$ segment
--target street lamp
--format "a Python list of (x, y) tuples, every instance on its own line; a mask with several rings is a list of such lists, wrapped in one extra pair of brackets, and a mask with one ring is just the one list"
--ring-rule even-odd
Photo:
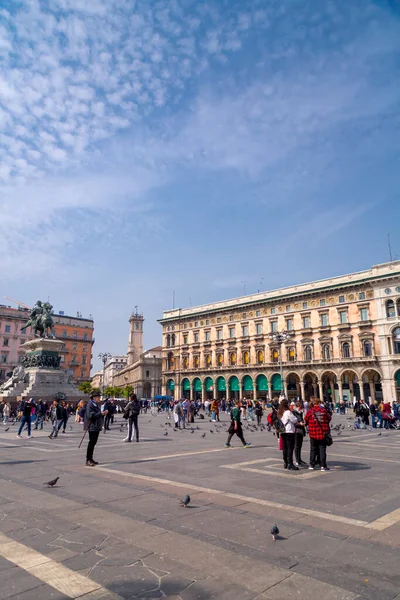
[(293, 337), (293, 333), (289, 332), (285, 330), (278, 332), (274, 332), (269, 334), (269, 338), (276, 344), (278, 345), (279, 349), (279, 359), (280, 367), (281, 385), (282, 389), (281, 392), (284, 397), (285, 395), (285, 389), (283, 375), (282, 351), (282, 344), (286, 341)]
[(107, 361), (112, 358), (112, 355), (108, 353), (99, 353), (98, 355), (98, 359), (100, 359), (103, 363), (103, 370), (102, 389), (102, 397), (104, 397), (105, 379), (105, 369)]

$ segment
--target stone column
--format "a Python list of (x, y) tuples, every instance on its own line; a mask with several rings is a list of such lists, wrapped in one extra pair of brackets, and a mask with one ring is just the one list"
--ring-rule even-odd
[(323, 384), (321, 381), (318, 383), (319, 389), (319, 397), (322, 402), (324, 398), (323, 391)]
[(376, 399), (375, 388), (374, 380), (373, 379), (369, 379), (369, 381), (371, 400), (373, 402), (375, 402)]
[(313, 391), (313, 396), (316, 397), (317, 395), (317, 390), (318, 386), (316, 382), (314, 382), (312, 383)]
[(338, 382), (339, 404), (340, 407), (341, 402), (343, 402), (343, 391), (342, 382), (340, 379)]
[(301, 379), (300, 384), (300, 389), (301, 399), (304, 403), (305, 399), (305, 388), (304, 383)]
[(354, 387), (353, 380), (349, 381), (350, 398), (351, 406), (353, 406), (354, 396)]
[(365, 401), (364, 389), (363, 385), (363, 381), (362, 380), (360, 381), (359, 382), (360, 396), (360, 400), (363, 401)]

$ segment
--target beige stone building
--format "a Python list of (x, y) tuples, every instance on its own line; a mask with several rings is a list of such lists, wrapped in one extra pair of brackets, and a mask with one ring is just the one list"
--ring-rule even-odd
[(115, 355), (110, 357), (105, 365), (104, 372), (104, 387), (114, 386), (114, 380), (118, 373), (127, 366), (127, 355)]
[[(314, 395), (335, 401), (357, 398), (391, 400), (396, 397), (400, 398), (400, 260), (374, 266), (369, 270), (196, 307), (165, 311), (160, 321), (163, 328), (163, 394), (202, 398), (245, 397), (265, 399), (280, 394), (283, 389), (287, 396), (305, 398)], [(270, 335), (284, 330), (291, 335), (281, 345), (272, 339)], [(280, 352), (282, 353), (283, 385), (280, 373)]]
[(130, 323), (127, 360), (127, 365), (123, 368), (116, 371), (113, 377), (113, 381), (112, 385), (123, 388), (129, 385), (133, 387), (134, 392), (138, 398), (147, 398), (149, 399), (161, 394), (161, 390), (162, 350), (161, 346), (156, 347), (143, 352), (143, 328), (144, 318), (137, 310), (130, 316), (129, 325)]
[(102, 390), (103, 384), (103, 372), (102, 370), (95, 373), (94, 374), (91, 379), (91, 384), (92, 388), (98, 389)]

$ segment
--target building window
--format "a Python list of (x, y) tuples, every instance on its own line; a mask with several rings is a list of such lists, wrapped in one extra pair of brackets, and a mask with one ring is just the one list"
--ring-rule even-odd
[(8, 347), (9, 345), (9, 340), (8, 338), (4, 338), (3, 341), (3, 346), (4, 346)]
[(368, 321), (369, 319), (369, 312), (368, 308), (362, 308), (360, 311), (360, 317), (361, 321)]
[(1, 358), (1, 362), (3, 363), (7, 363), (8, 358), (8, 354), (2, 354)]
[(342, 295), (340, 296), (339, 297), (339, 303), (344, 303), (345, 301), (345, 297), (346, 296)]
[(198, 327), (198, 321), (195, 321), (194, 323), (194, 327)]
[(217, 323), (221, 323), (221, 318), (217, 318)]
[(364, 292), (360, 292), (359, 295), (359, 300), (365, 300), (366, 296), (365, 292), (363, 291)]
[(87, 364), (87, 357), (88, 356), (84, 355), (82, 357), (82, 364), (85, 365)]
[(209, 367), (211, 366), (212, 362), (211, 356), (209, 355), (207, 355), (206, 358), (206, 366)]
[(183, 344), (186, 345), (188, 344), (188, 336), (189, 335), (185, 334), (183, 336)]
[(292, 331), (293, 329), (293, 319), (286, 319), (286, 327), (287, 331)]
[(245, 337), (249, 335), (248, 332), (248, 327), (249, 326), (246, 325), (242, 326), (242, 336)]
[(310, 328), (310, 317), (306, 316), (307, 317), (303, 317), (303, 328)]
[(396, 314), (394, 302), (393, 300), (388, 300), (386, 303), (386, 312), (387, 318), (392, 318), (396, 317)]
[(183, 366), (184, 368), (188, 368), (189, 364), (189, 360), (187, 356), (183, 357)]
[(199, 341), (199, 336), (198, 332), (195, 332), (193, 335), (194, 339), (194, 343), (198, 343)]
[(322, 307), (326, 305), (326, 300), (324, 299), (320, 299), (320, 306)]
[(328, 344), (324, 344), (323, 347), (323, 359), (328, 360), (330, 360), (331, 356), (331, 352), (330, 345)]
[(88, 339), (88, 334), (86, 333), (84, 333), (83, 338), (83, 340), (87, 341)]
[(324, 313), (325, 314), (321, 314), (321, 326), (326, 327), (324, 326), (328, 326), (329, 322), (328, 321), (328, 314)]
[(2, 369), (0, 371), (0, 377), (1, 381), (3, 379), (5, 379), (5, 371), (6, 370)]
[(277, 321), (271, 321), (271, 333), (275, 333), (277, 330)]
[(67, 331), (64, 330), (62, 333), (62, 337), (64, 337), (64, 338), (68, 337)]
[(235, 327), (230, 327), (229, 330), (229, 337), (232, 338), (230, 339), (235, 338)]
[(223, 354), (218, 354), (217, 358), (217, 362), (218, 366), (222, 366), (223, 364)]
[(223, 338), (223, 331), (222, 329), (218, 329), (217, 332), (217, 340), (222, 340)]
[(209, 320), (208, 318), (205, 322), (206, 326), (210, 325), (209, 324)]
[(347, 324), (348, 322), (348, 312), (346, 311), (339, 311), (339, 316), (340, 324)]
[(290, 312), (291, 310), (291, 305), (286, 305), (286, 312)]
[(76, 341), (78, 338), (78, 332), (73, 332), (73, 337)]
[(83, 345), (83, 352), (87, 352), (87, 345)]
[(205, 341), (210, 341), (210, 331), (206, 331), (205, 334)]
[(11, 326), (9, 325), (5, 325), (5, 331), (6, 333), (10, 333), (11, 331)]
[(188, 326), (186, 322), (183, 327), (185, 329), (187, 329)]
[(306, 361), (312, 361), (312, 348), (310, 345), (306, 345), (304, 349), (304, 357)]
[(256, 326), (256, 331), (257, 335), (261, 335), (263, 332), (263, 327), (262, 323), (257, 323)]
[(264, 362), (264, 355), (263, 351), (259, 350), (257, 353), (257, 363), (259, 364), (263, 364)]
[(272, 362), (274, 363), (278, 363), (279, 359), (279, 353), (277, 349), (274, 349), (272, 352)]
[(348, 342), (344, 342), (342, 346), (343, 357), (346, 358), (350, 358), (351, 354), (350, 349), (350, 345)]
[(197, 368), (198, 368), (200, 363), (199, 356), (195, 356), (194, 359), (194, 367)]
[(372, 352), (372, 343), (369, 341), (365, 341), (363, 345), (364, 355), (366, 357), (371, 357), (373, 353)]
[(258, 310), (256, 312), (256, 317), (260, 317), (261, 316), (261, 312), (262, 311)]
[(171, 346), (175, 346), (175, 334), (172, 334), (171, 337)]
[(308, 307), (308, 302), (303, 302), (302, 306), (303, 310), (306, 310)]
[(85, 371), (85, 369), (81, 369), (81, 378), (84, 378), (86, 374)]
[(230, 315), (229, 320), (231, 323), (234, 319), (233, 315)]
[(248, 353), (247, 351), (243, 353), (243, 364), (248, 365), (249, 363), (249, 351)]
[(72, 350), (75, 351), (77, 350), (77, 344), (73, 344), (72, 346)]
[(236, 358), (236, 353), (231, 353), (230, 356), (230, 365), (236, 365), (237, 357)]
[(393, 330), (392, 336), (393, 340), (393, 353), (396, 354), (400, 354), (400, 327), (398, 327)]
[(171, 339), (170, 334), (167, 334), (166, 339), (166, 346), (169, 347), (170, 347), (171, 343)]
[(246, 319), (247, 318), (247, 314), (245, 313), (243, 313), (242, 316), (243, 319)]
[(167, 360), (168, 370), (173, 370), (175, 367), (175, 361), (174, 354), (171, 352), (169, 352)]
[(294, 362), (295, 360), (295, 348), (291, 347), (288, 351), (288, 361), (290, 362)]
[(22, 364), (24, 356), (23, 354), (19, 354), (18, 357), (18, 364)]

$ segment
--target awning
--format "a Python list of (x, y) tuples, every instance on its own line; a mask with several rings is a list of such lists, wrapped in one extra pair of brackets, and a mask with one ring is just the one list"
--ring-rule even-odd
[(205, 387), (206, 391), (211, 391), (211, 390), (213, 386), (213, 382), (212, 378), (208, 377), (205, 380)]
[(199, 392), (203, 391), (202, 390), (202, 384), (200, 379), (199, 378), (195, 378), (193, 382), (193, 387), (194, 391)]
[(185, 391), (190, 391), (190, 382), (186, 377), (182, 382), (182, 390)]
[(226, 382), (224, 378), (223, 377), (219, 377), (217, 381), (217, 390), (220, 391), (226, 391)]
[(262, 374), (258, 376), (256, 380), (256, 387), (257, 391), (268, 391), (268, 381), (266, 376)]
[(238, 378), (236, 376), (232, 376), (229, 382), (229, 387), (230, 391), (240, 391), (240, 387)]
[(274, 374), (272, 377), (271, 381), (271, 385), (272, 391), (282, 391), (282, 383), (280, 374)]
[(248, 375), (246, 375), (243, 379), (243, 387), (244, 391), (253, 391), (253, 383), (252, 378)]

